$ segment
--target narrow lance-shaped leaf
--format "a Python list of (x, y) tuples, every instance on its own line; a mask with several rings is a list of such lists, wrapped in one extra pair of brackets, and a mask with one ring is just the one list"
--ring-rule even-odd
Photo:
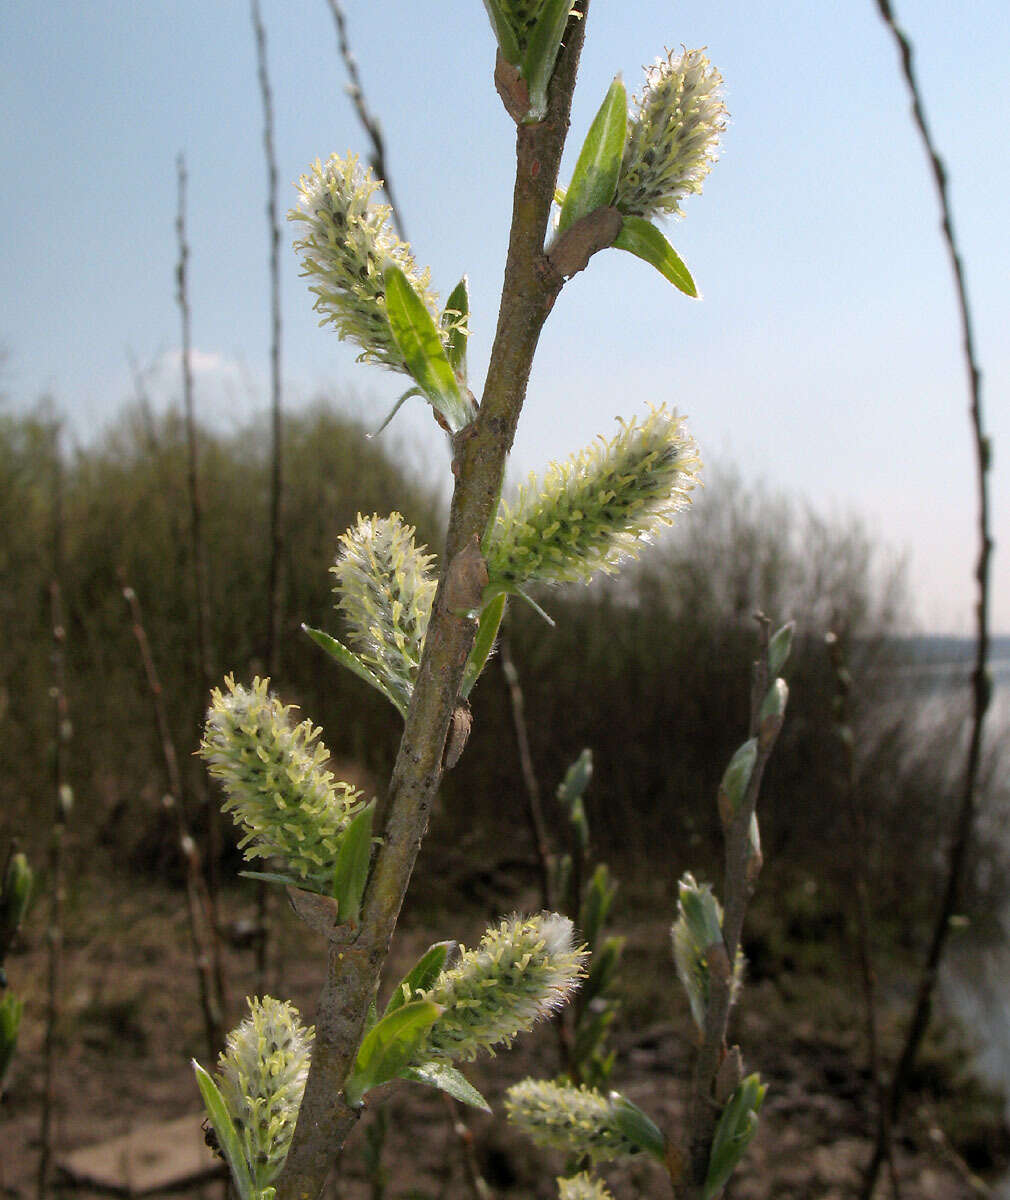
[(252, 1178), (245, 1160), (242, 1144), (221, 1094), (214, 1080), (200, 1064), (193, 1060), (192, 1064), (209, 1119), (217, 1136), (219, 1145), (231, 1170), (236, 1189), (242, 1200), (254, 1200), (255, 1192)]
[(409, 1002), (417, 993), (429, 990), (445, 966), (448, 956), (455, 950), (457, 943), (451, 940), (432, 944), (400, 982), (391, 995), (383, 1015), (387, 1015)]
[(463, 699), (467, 698), (482, 672), (492, 651), (501, 623), (505, 609), (507, 598), (506, 593), (499, 593), (484, 606), (479, 619), (477, 634), (465, 668), (460, 694)]
[(687, 296), (697, 299), (698, 290), (687, 267), (659, 229), (643, 218), (625, 215), (621, 230), (613, 243), (614, 247), (631, 253), (652, 265), (671, 283)]
[(470, 422), (474, 414), (462, 394), (431, 314), (402, 270), (395, 265), (387, 268), (384, 277), (386, 313), (393, 336), (411, 375), (453, 432), (457, 432)]
[(715, 1200), (722, 1190), (740, 1161), (757, 1129), (758, 1116), (767, 1088), (756, 1073), (742, 1081), (727, 1103), (721, 1115), (713, 1141), (703, 1195), (704, 1200)]
[(581, 218), (601, 207), (610, 205), (615, 195), (627, 133), (627, 95), (624, 83), (618, 75), (614, 80), (590, 128), (582, 148), (561, 209), (558, 228), (560, 234)]
[(338, 905), (338, 915), (341, 923), (358, 923), (361, 901), (366, 885), (371, 854), (372, 832), (375, 805), (374, 801), (364, 809), (352, 820), (342, 838), (334, 871), (334, 888), (333, 895)]
[(403, 718), (406, 719), (407, 707), (361, 659), (336, 639), (323, 631), (302, 624), (303, 631), (336, 661), (376, 689), (397, 708)]
[(447, 1064), (431, 1062), (407, 1068), (401, 1073), (400, 1078), (429, 1085), (438, 1088), (459, 1102), (488, 1113), (492, 1111), (490, 1106), (478, 1090), (474, 1088), (459, 1070)]
[(611, 1093), (610, 1098), (618, 1128), (627, 1139), (661, 1163), (665, 1162), (665, 1140), (662, 1133), (653, 1121), (639, 1108), (624, 1096), (618, 1093)]
[(530, 34), (521, 70), (529, 90), (530, 106), (526, 121), (530, 123), (542, 121), (546, 115), (547, 103), (547, 89), (553, 72), (571, 8), (571, 0), (546, 0), (538, 20)]
[(487, 11), (496, 40), (504, 58), (514, 65), (519, 66), (521, 58), (521, 51), (513, 29), (498, 0), (484, 0), (484, 4)]
[(726, 769), (719, 788), (718, 797), (719, 812), (724, 826), (728, 826), (739, 810), (747, 790), (757, 758), (758, 744), (756, 738), (750, 738), (738, 748)]
[(790, 655), (795, 627), (795, 622), (790, 621), (779, 629), (770, 639), (768, 647), (768, 659), (769, 673), (773, 678), (780, 673)]
[(366, 1035), (359, 1049), (354, 1068), (343, 1089), (348, 1105), (357, 1106), (367, 1091), (397, 1077), (414, 1057), (428, 1030), (442, 1012), (442, 1008), (432, 1001), (420, 1000), (403, 1005), (379, 1021)]
[(465, 381), (467, 374), (467, 360), (468, 322), (470, 310), (468, 277), (464, 275), (446, 301), (441, 318), (442, 329), (447, 332), (446, 354), (451, 365), (460, 379)]

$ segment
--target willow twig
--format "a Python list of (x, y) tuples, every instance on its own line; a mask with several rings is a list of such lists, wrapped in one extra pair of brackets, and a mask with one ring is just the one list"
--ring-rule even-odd
[(582, 44), (588, 0), (580, 0), (552, 77), (546, 120), (517, 128), (517, 162), (512, 225), (499, 318), (481, 405), (476, 420), (455, 438), (454, 489), (442, 568), (413, 696), (384, 806), (383, 837), (365, 895), (360, 928), (352, 946), (332, 949), (317, 1012), (316, 1039), (307, 1083), (288, 1157), (277, 1183), (277, 1200), (312, 1200), (320, 1193), (334, 1155), (359, 1117), (346, 1103), (341, 1091), (360, 1044), (364, 1026), (442, 774), (444, 746), (477, 624), (465, 614), (479, 605), (487, 574), (478, 548), (494, 516), (540, 333), (564, 282), (543, 253)]
[(183, 787), (179, 763), (166, 712), (162, 687), (145, 628), (139, 599), (134, 589), (127, 583), (121, 570), (122, 592), (130, 611), (134, 635), (137, 641), (152, 703), (169, 790), (162, 802), (175, 818), (178, 843), (185, 862), (188, 927), (209, 1056), (213, 1059), (223, 1044), (223, 999), (216, 987), (212, 948), (216, 939), (213, 911), (204, 878), (198, 846), (189, 829), (185, 808)]
[[(991, 532), (988, 478), (991, 467), (991, 449), (984, 422), (982, 404), (982, 376), (977, 357), (966, 280), (954, 228), (945, 167), (937, 151), (929, 129), (913, 63), (913, 49), (908, 37), (897, 23), (890, 0), (876, 0), (880, 15), (896, 42), (911, 101), (913, 118), (928, 157), (941, 213), (941, 230), (953, 271), (961, 324), (962, 346), (969, 387), (969, 419), (972, 432), (976, 466), (978, 551), (975, 570), (976, 590), (976, 649), (972, 680), (972, 721), (964, 772), (961, 800), (947, 861), (945, 885), (904, 1044), (890, 1086), (888, 1112), (892, 1124), (898, 1117), (918, 1051), (930, 1020), (941, 961), (954, 914), (961, 895), (967, 853), (975, 821), (985, 719), (992, 693), (988, 669), (989, 645), (989, 578), (993, 541)], [(873, 1154), (867, 1169), (862, 1195), (869, 1200), (886, 1151), (887, 1129), (881, 1118)]]
[(759, 712), (770, 683), (768, 665), (769, 619), (759, 612), (760, 653), (753, 667), (749, 729), (750, 737), (758, 739), (758, 754), (739, 807), (725, 832), (723, 942), (709, 949), (707, 959), (710, 989), (702, 1038), (695, 1058), (688, 1108), (687, 1134), (684, 1157), (673, 1151), (669, 1165), (675, 1184), (681, 1172), (686, 1172), (683, 1200), (701, 1200), (704, 1194), (712, 1143), (720, 1108), (716, 1092), (720, 1069), (727, 1054), (726, 1037), (733, 995), (734, 966), (740, 945), (744, 918), (762, 865), (761, 855), (751, 844), (751, 828), (764, 771), (776, 742), (760, 736)]
[[(191, 358), (191, 316), (188, 295), (188, 271), (189, 249), (186, 232), (186, 196), (187, 176), (184, 158), (181, 153), (177, 159), (178, 203), (176, 226), (179, 254), (176, 271), (177, 299), (181, 320), (183, 396), (187, 442), (187, 479), (190, 509), (191, 563), (196, 609), (197, 652), (199, 683), (199, 708), (201, 712), (211, 685), (210, 613), (205, 541), (203, 533), (203, 509), (199, 474), (198, 445)], [(207, 823), (207, 862), (206, 887), (210, 918), (210, 950), (216, 993), (223, 1005), (226, 992), (218, 935), (218, 863), (220, 848), (220, 814), (203, 783), (202, 774), (198, 785)]]
[(356, 58), (351, 50), (347, 30), (346, 19), (339, 0), (327, 0), (337, 29), (339, 49), (350, 81), (347, 87), (347, 92), (354, 105), (359, 120), (372, 144), (372, 153), (368, 160), (376, 179), (380, 180), (391, 208), (393, 220), (402, 239), (409, 242), (400, 209), (395, 199), (385, 155), (385, 145), (381, 124), (368, 107), (365, 97)]
[[(267, 217), (269, 232), (269, 261), (271, 304), (271, 422), (270, 555), (268, 574), (267, 625), (265, 659), (267, 674), (276, 679), (280, 663), (280, 635), (282, 622), (283, 474), (283, 436), (282, 413), (280, 276), (279, 252), (281, 235), (277, 204), (278, 176), (274, 143), (273, 103), (267, 61), (266, 32), (262, 21), (258, 0), (251, 0), (251, 14), (257, 49), (258, 76), (264, 115), (263, 138), (267, 172)], [(270, 937), (270, 899), (268, 885), (260, 881), (257, 893), (257, 922), (256, 959), (257, 989), (261, 995), (265, 991)]]
[(887, 1089), (880, 1059), (875, 972), (872, 957), (871, 919), (867, 873), (868, 835), (865, 811), (857, 796), (853, 730), (850, 715), (851, 677), (846, 663), (843, 643), (833, 631), (825, 635), (835, 682), (834, 719), (842, 760), (840, 788), (842, 802), (848, 816), (851, 835), (851, 852), (848, 867), (855, 912), (857, 952), (863, 994), (867, 1044), (871, 1076), (879, 1121), (887, 1123), (885, 1153), (893, 1197), (899, 1200), (901, 1194), (891, 1139)]
[(64, 573), (64, 531), (62, 458), (59, 423), (53, 425), (53, 473), (52, 575), (49, 588), (50, 602), (53, 722), (52, 769), (53, 802), (48, 854), (49, 890), (47, 992), (40, 1141), (37, 1187), (39, 1200), (43, 1200), (47, 1193), (53, 1155), (56, 1077), (56, 1065), (61, 1035), (63, 956), (63, 924), (65, 899), (64, 848), (67, 821), (72, 805), (72, 792), (67, 778), (66, 759), (72, 733), (66, 689), (66, 636), (62, 600), (62, 584)]

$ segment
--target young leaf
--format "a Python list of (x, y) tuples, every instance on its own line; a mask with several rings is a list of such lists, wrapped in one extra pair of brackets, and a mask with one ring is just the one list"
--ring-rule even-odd
[(627, 1139), (661, 1163), (665, 1162), (665, 1140), (661, 1131), (645, 1113), (624, 1096), (617, 1093), (611, 1093), (610, 1098), (616, 1118), (617, 1127)]
[(716, 1200), (735, 1169), (756, 1132), (758, 1116), (767, 1088), (755, 1073), (742, 1081), (723, 1109), (712, 1144), (708, 1171), (703, 1192), (704, 1200)]
[(779, 674), (789, 657), (791, 651), (793, 636), (795, 629), (795, 622), (790, 621), (779, 629), (770, 639), (768, 649), (768, 657), (769, 675), (773, 678)]
[(395, 341), (412, 376), (453, 432), (457, 432), (473, 419), (469, 405), (462, 395), (431, 314), (399, 266), (391, 265), (385, 270), (384, 279), (387, 318)]
[(659, 229), (643, 218), (632, 216), (625, 216), (621, 230), (613, 243), (614, 247), (628, 251), (654, 266), (665, 278), (686, 295), (692, 298), (698, 298), (698, 290), (687, 267)]
[(448, 958), (458, 944), (450, 940), (433, 944), (404, 977), (393, 992), (384, 1011), (385, 1017), (405, 1004), (417, 991), (427, 991), (443, 969)]
[(368, 1033), (362, 1041), (353, 1070), (343, 1090), (349, 1106), (357, 1106), (367, 1091), (397, 1077), (404, 1070), (419, 1048), (428, 1030), (443, 1010), (432, 1001), (420, 1000), (405, 1004), (381, 1019)]
[(493, 648), (505, 609), (507, 597), (505, 593), (499, 593), (483, 609), (479, 619), (477, 635), (466, 665), (460, 694), (463, 699), (467, 698), (485, 666)]
[(400, 1078), (426, 1084), (437, 1088), (445, 1092), (457, 1101), (488, 1113), (492, 1111), (490, 1106), (484, 1098), (456, 1068), (443, 1063), (430, 1062), (413, 1067), (409, 1067), (401, 1073)]
[(498, 0), (483, 0), (497, 41), (503, 57), (509, 62), (516, 66), (520, 64), (521, 52), (513, 29)]
[(240, 1200), (256, 1200), (257, 1194), (243, 1151), (242, 1144), (221, 1094), (214, 1080), (200, 1064), (191, 1060), (208, 1116), (217, 1136), (219, 1145), (229, 1165)]
[(594, 948), (600, 929), (607, 917), (617, 889), (616, 884), (611, 884), (607, 864), (599, 863), (596, 868), (587, 888), (581, 907), (579, 922), (583, 938), (591, 949)]
[(393, 419), (406, 400), (414, 396), (419, 396), (424, 397), (425, 393), (418, 387), (415, 386), (410, 388), (401, 395), (379, 427), (372, 433), (366, 434), (366, 438), (371, 439), (380, 435)]
[(522, 72), (527, 84), (530, 100), (530, 108), (526, 119), (527, 123), (542, 121), (546, 115), (547, 103), (547, 89), (553, 72), (571, 8), (571, 0), (546, 0), (537, 23), (530, 34), (522, 67)]
[(250, 871), (243, 870), (239, 872), (239, 876), (263, 882), (275, 883), (285, 886), (290, 886), (304, 889), (305, 881), (295, 877), (279, 873)]
[(627, 135), (627, 95), (625, 86), (619, 75), (614, 80), (590, 128), (579, 155), (560, 213), (558, 230), (561, 234), (573, 223), (597, 209), (611, 204), (614, 198)]
[(339, 922), (356, 924), (360, 916), (360, 906), (367, 878), (371, 854), (373, 821), (375, 806), (374, 802), (358, 813), (348, 826), (341, 839), (334, 871), (334, 884), (333, 895), (337, 902)]
[(302, 624), (303, 631), (336, 661), (376, 689), (391, 702), (405, 720), (407, 713), (407, 706), (354, 653), (330, 635), (322, 631)]
[(564, 805), (570, 809), (574, 802), (583, 795), (590, 781), (593, 771), (592, 752), (587, 747), (569, 767), (557, 791), (558, 800)]
[(724, 826), (728, 825), (739, 810), (747, 790), (757, 758), (758, 743), (756, 738), (751, 738), (741, 745), (734, 754), (724, 773), (718, 792), (718, 803)]
[(466, 325), (470, 310), (468, 277), (464, 275), (446, 301), (440, 322), (443, 330), (450, 326), (446, 351), (449, 362), (460, 379), (465, 380), (467, 373), (466, 354), (467, 350), (468, 330)]

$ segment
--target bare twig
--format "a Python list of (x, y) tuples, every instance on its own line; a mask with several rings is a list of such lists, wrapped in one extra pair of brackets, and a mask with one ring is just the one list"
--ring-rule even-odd
[(443, 565), (413, 696), (384, 806), (383, 838), (366, 891), (359, 933), (351, 947), (331, 949), (327, 976), (317, 1009), (316, 1042), (298, 1121), (284, 1169), (277, 1182), (277, 1200), (313, 1200), (322, 1189), (333, 1156), (357, 1120), (358, 1112), (347, 1105), (341, 1090), (353, 1062), (442, 773), (442, 753), (477, 624), (464, 614), (479, 604), (482, 588), (472, 561), (496, 509), (508, 453), (514, 437), (539, 336), (564, 282), (543, 253), (583, 39), (588, 0), (579, 0), (551, 81), (546, 120), (517, 128), (517, 162), (512, 225), (498, 325), (478, 418), (455, 438), (454, 487)]
[[(975, 573), (977, 588), (976, 615), (976, 650), (972, 681), (973, 716), (965, 766), (962, 795), (947, 862), (946, 881), (905, 1042), (891, 1082), (888, 1108), (891, 1122), (897, 1120), (913, 1065), (930, 1019), (940, 965), (950, 927), (950, 922), (960, 898), (966, 859), (975, 820), (985, 718), (992, 690), (988, 672), (989, 642), (989, 575), (993, 543), (990, 524), (988, 485), (991, 450), (983, 419), (981, 371), (977, 360), (965, 275), (955, 234), (948, 192), (946, 170), (932, 140), (914, 67), (911, 42), (897, 23), (890, 0), (877, 0), (877, 7), (898, 48), (904, 77), (911, 97), (913, 118), (929, 160), (941, 212), (941, 230), (953, 271), (960, 315), (962, 346), (970, 392), (969, 417), (973, 437), (977, 476), (977, 523), (979, 544)], [(887, 1131), (881, 1119), (873, 1155), (867, 1169), (862, 1195), (869, 1200), (886, 1151)]]
[[(206, 553), (203, 531), (203, 510), (199, 476), (197, 428), (196, 424), (191, 357), (191, 318), (188, 294), (188, 269), (189, 249), (186, 233), (186, 194), (187, 176), (184, 158), (181, 153), (177, 158), (178, 204), (176, 224), (179, 256), (176, 270), (177, 298), (181, 321), (183, 394), (187, 442), (187, 477), (190, 507), (191, 558), (195, 599), (199, 687), (198, 710), (202, 713), (211, 684), (210, 614)], [(218, 863), (220, 848), (220, 814), (203, 783), (203, 777), (199, 776), (199, 787), (207, 824), (207, 859), (206, 888), (211, 920), (210, 933), (210, 950), (217, 997), (224, 1006), (226, 992), (218, 934)]]
[(188, 926), (209, 1057), (213, 1059), (223, 1043), (223, 999), (218, 991), (213, 964), (213, 948), (217, 942), (213, 911), (207, 891), (198, 846), (190, 832), (186, 816), (181, 773), (165, 707), (162, 687), (145, 628), (139, 598), (120, 571), (124, 598), (129, 606), (134, 634), (137, 641), (152, 703), (169, 790), (163, 800), (165, 807), (174, 815), (179, 846), (186, 866)]
[(499, 639), (499, 658), (508, 689), (522, 777), (526, 791), (526, 814), (536, 850), (540, 874), (542, 906), (548, 911), (555, 908), (552, 873), (554, 859), (547, 833), (539, 785), (533, 764), (525, 715), (525, 700), (507, 637), (503, 633)]
[(356, 59), (351, 50), (347, 32), (346, 19), (338, 0), (327, 0), (337, 28), (339, 48), (350, 81), (347, 87), (347, 92), (353, 103), (359, 119), (372, 144), (373, 150), (368, 161), (376, 178), (380, 180), (391, 208), (393, 220), (402, 239), (408, 241), (400, 209), (395, 199), (386, 161), (384, 139), (380, 122), (368, 108), (363, 89)]
[(53, 724), (52, 770), (53, 802), (48, 855), (49, 887), (47, 994), (43, 1076), (43, 1091), (37, 1188), (39, 1200), (43, 1200), (47, 1193), (53, 1155), (56, 1096), (56, 1064), (61, 1040), (63, 920), (65, 899), (64, 848), (67, 821), (72, 805), (72, 792), (67, 778), (66, 759), (72, 732), (66, 690), (66, 637), (62, 601), (62, 584), (64, 573), (63, 473), (59, 423), (55, 422), (52, 429), (53, 481), (52, 573), (50, 585), (50, 599)]
[(450, 1128), (459, 1147), (468, 1189), (472, 1200), (493, 1200), (493, 1193), (481, 1172), (474, 1145), (473, 1134), (465, 1120), (460, 1106), (444, 1092), (440, 1093)]
[(876, 976), (872, 959), (871, 920), (867, 874), (868, 832), (865, 812), (857, 794), (853, 733), (850, 716), (851, 679), (842, 642), (833, 631), (825, 635), (835, 682), (834, 721), (842, 759), (840, 789), (842, 802), (849, 819), (851, 835), (851, 856), (847, 866), (855, 908), (857, 953), (863, 992), (867, 1043), (871, 1076), (877, 1108), (878, 1121), (885, 1123), (887, 1135), (885, 1153), (893, 1197), (900, 1200), (900, 1189), (890, 1136), (890, 1122), (887, 1091), (880, 1059), (876, 993)]
[[(275, 679), (280, 665), (280, 639), (282, 620), (282, 582), (281, 577), (283, 542), (282, 510), (283, 506), (283, 434), (282, 411), (280, 277), (279, 250), (281, 237), (277, 203), (278, 175), (274, 142), (273, 104), (267, 64), (266, 32), (262, 21), (258, 0), (251, 0), (251, 14), (257, 49), (258, 77), (264, 113), (263, 141), (267, 170), (267, 214), (270, 242), (271, 342), (271, 420), (270, 555), (268, 576), (267, 625), (265, 660), (267, 673)], [(257, 916), (256, 961), (257, 989), (261, 995), (265, 991), (270, 938), (270, 895), (268, 885), (260, 881), (257, 892)]]

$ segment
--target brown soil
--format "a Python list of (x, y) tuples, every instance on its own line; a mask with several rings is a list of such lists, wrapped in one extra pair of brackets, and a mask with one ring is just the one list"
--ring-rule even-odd
[[(72, 897), (64, 960), (62, 1039), (56, 1064), (55, 1105), (58, 1153), (127, 1133), (143, 1124), (169, 1120), (200, 1109), (189, 1061), (193, 1056), (207, 1064), (181, 895), (154, 881), (141, 885), (110, 880), (105, 895), (92, 890)], [(856, 985), (847, 990), (781, 974), (749, 985), (735, 1031), (749, 1070), (759, 1070), (770, 1086), (757, 1137), (727, 1195), (739, 1200), (778, 1198), (837, 1200), (857, 1196), (861, 1169), (869, 1154), (872, 1119)], [(466, 1138), (494, 1197), (554, 1198), (553, 1178), (565, 1165), (520, 1141), (501, 1116), (501, 1096), (507, 1085), (529, 1074), (550, 1075), (557, 1071), (556, 1043), (550, 1028), (542, 1028), (499, 1057), (474, 1063), (466, 1072), (492, 1103), (496, 1117), (466, 1111), (466, 1130), (457, 1129), (441, 1096), (421, 1086), (399, 1085), (368, 1110), (346, 1149), (334, 1194), (349, 1200), (467, 1197)], [(635, 986), (619, 1020), (614, 1083), (668, 1128), (677, 1127), (691, 1056), (691, 1027), (666, 965), (667, 922), (651, 915), (620, 923), (628, 936), (626, 978)], [(895, 1144), (903, 1197), (960, 1200), (981, 1195), (962, 1154), (994, 1178), (1002, 1169), (1007, 1144), (995, 1101), (963, 1081), (950, 1082), (957, 1070), (940, 1055), (932, 1093), (916, 1094)], [(7, 962), (11, 985), (25, 1001), (25, 1024), (0, 1114), (0, 1184), (9, 1197), (34, 1197), (42, 1094), (46, 954), (37, 913), (27, 940)], [(284, 982), (276, 989), (311, 1017), (320, 976), (320, 946), (275, 896), (274, 974)], [(479, 936), (485, 917), (475, 904), (463, 917), (408, 909), (398, 932), (388, 977), (406, 969), (431, 940), (454, 935), (470, 943)], [(616, 1197), (667, 1197), (670, 1186), (651, 1162), (604, 1170)], [(254, 984), (252, 953), (232, 947), (227, 951), (233, 1021)], [(387, 1128), (381, 1163), (389, 1178), (384, 1192), (366, 1166), (367, 1133)], [(225, 895), (222, 920), (225, 927), (251, 915), (250, 891), (237, 889)], [(176, 1194), (220, 1199), (220, 1185), (213, 1182)], [(954, 1115), (960, 1153), (940, 1130)], [(524, 898), (512, 896), (501, 906), (507, 911)]]

